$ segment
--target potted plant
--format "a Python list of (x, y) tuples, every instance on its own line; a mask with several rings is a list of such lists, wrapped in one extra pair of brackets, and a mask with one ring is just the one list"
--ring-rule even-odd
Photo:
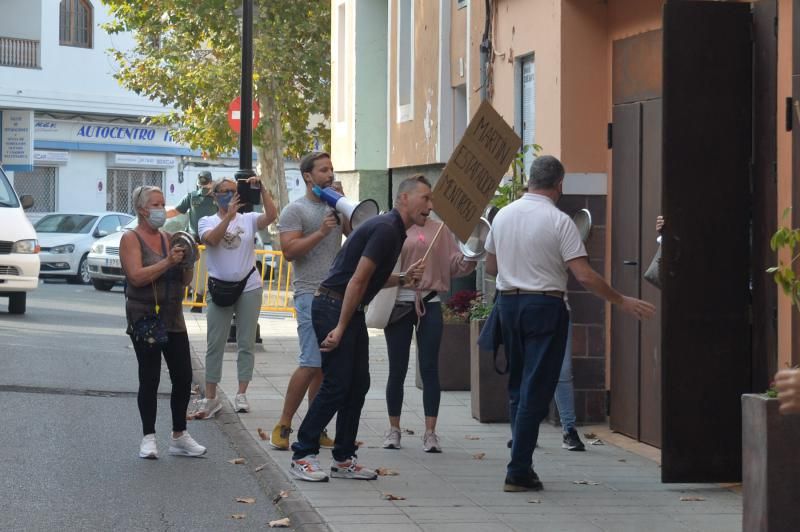
[[(800, 415), (783, 415), (778, 411), (779, 403), (772, 388), (764, 394), (746, 394), (742, 396), (743, 503), (743, 531), (774, 531), (795, 530), (800, 520), (800, 507), (797, 503), (800, 490)], [(796, 276), (792, 265), (798, 257), (795, 250), (800, 242), (800, 230), (782, 227), (772, 237), (771, 244), (772, 250), (789, 249), (792, 259), (788, 265), (781, 262), (766, 271), (774, 275), (775, 282), (796, 306), (800, 301), (800, 280)]]
[(494, 351), (481, 349), (477, 342), (481, 332), (492, 309), (493, 305), (482, 301), (478, 301), (473, 304), (470, 314), (470, 371), (471, 413), (474, 418), (483, 423), (492, 422), (505, 422), (509, 421), (508, 406), (508, 373), (498, 373), (506, 368), (507, 363), (501, 344), (495, 357)]
[[(443, 391), (464, 391), (470, 389), (470, 334), (469, 330), (470, 310), (474, 302), (480, 298), (480, 293), (473, 290), (461, 290), (452, 295), (442, 306), (443, 322), (443, 332), (439, 352), (439, 374), (440, 386)], [(416, 386), (422, 390), (422, 383), (419, 369), (417, 369), (416, 380)]]

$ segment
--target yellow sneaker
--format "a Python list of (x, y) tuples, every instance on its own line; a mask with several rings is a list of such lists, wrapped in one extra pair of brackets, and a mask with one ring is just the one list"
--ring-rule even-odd
[(270, 436), (269, 443), (273, 448), (280, 450), (289, 450), (289, 435), (292, 431), (291, 427), (279, 424), (277, 424), (274, 428)]
[(320, 447), (329, 449), (334, 447), (334, 440), (328, 436), (327, 429), (323, 429), (323, 430), (320, 436), (319, 443)]

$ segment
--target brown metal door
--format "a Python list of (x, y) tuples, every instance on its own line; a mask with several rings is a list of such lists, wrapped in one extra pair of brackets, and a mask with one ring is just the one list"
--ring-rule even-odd
[(721, 2), (667, 2), (664, 7), (663, 132), (663, 208), (667, 219), (662, 250), (664, 273), (662, 297), (662, 481), (667, 482), (737, 481), (741, 479), (741, 394), (751, 391), (751, 366), (749, 304), (749, 237), (752, 92), (752, 53), (750, 4)]
[[(641, 272), (645, 271), (658, 248), (657, 235), (655, 229), (656, 217), (661, 214), (662, 162), (662, 101), (661, 98), (642, 102), (642, 146), (641, 213)], [(657, 313), (652, 320), (641, 322), (640, 375), (640, 440), (657, 447), (661, 447), (661, 348), (660, 323), (661, 291), (640, 277), (642, 298), (656, 305)]]
[[(641, 175), (641, 103), (614, 105), (613, 112), (613, 150), (612, 155), (613, 177), (612, 248), (611, 280), (614, 287), (627, 295), (638, 296), (641, 271), (640, 258), (640, 212), (639, 208)], [(611, 399), (610, 425), (612, 429), (638, 439), (639, 435), (639, 322), (612, 306), (611, 323)]]

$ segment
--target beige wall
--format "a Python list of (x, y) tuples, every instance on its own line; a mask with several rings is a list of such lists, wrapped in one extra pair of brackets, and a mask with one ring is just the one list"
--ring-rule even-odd
[(517, 59), (531, 54), (535, 54), (535, 87), (536, 109), (535, 142), (542, 146), (544, 152), (558, 157), (562, 156), (562, 119), (561, 115), (562, 97), (561, 67), (562, 63), (561, 36), (561, 0), (542, 0), (535, 2), (506, 1), (498, 3), (494, 29), (493, 98), (492, 103), (495, 108), (511, 126), (515, 125), (515, 100), (518, 96), (515, 77), (515, 64)]
[(451, 87), (456, 87), (462, 85), (467, 81), (468, 62), (467, 47), (467, 21), (468, 7), (459, 9), (456, 2), (450, 2), (451, 10), (450, 53), (450, 81)]
[[(790, 223), (790, 217), (784, 220), (782, 214), (786, 208), (791, 207), (792, 193), (792, 132), (785, 132), (785, 124), (783, 119), (785, 100), (792, 95), (792, 0), (778, 0), (778, 77), (777, 112), (778, 189), (777, 210), (779, 226)], [(779, 291), (778, 302), (778, 368), (790, 365), (792, 348), (791, 314), (798, 311), (792, 309), (789, 298)], [(781, 254), (781, 260), (788, 263), (790, 259), (788, 252)]]
[(607, 124), (610, 120), (609, 115), (611, 69), (609, 60), (607, 10), (605, 4), (581, 0), (565, 0), (562, 9), (562, 35), (561, 42), (562, 54), (561, 77), (562, 81), (561, 132), (562, 145), (561, 150), (562, 161), (569, 173), (606, 173), (608, 161), (607, 137)]
[[(354, 93), (355, 89), (355, 73), (347, 70), (347, 65), (355, 65), (354, 35), (355, 31), (355, 2), (351, 0), (332, 0), (331, 7), (331, 112), (331, 153), (337, 169), (342, 171), (355, 169)], [(339, 35), (339, 20), (340, 8), (343, 4), (346, 12), (345, 18), (346, 30), (345, 35)], [(338, 51), (340, 39), (344, 39), (345, 53), (345, 65), (340, 64)], [(344, 98), (343, 121), (339, 120), (340, 116), (339, 101), (340, 91), (344, 91)], [(339, 72), (343, 67), (344, 71), (345, 86), (341, 87), (338, 81)]]
[(438, 133), (439, 77), (439, 2), (432, 0), (414, 0), (414, 57), (413, 120), (397, 123), (397, 51), (396, 47), (397, 31), (397, 0), (391, 0), (389, 18), (391, 22), (389, 74), (389, 162), (388, 166), (393, 168), (436, 163)]

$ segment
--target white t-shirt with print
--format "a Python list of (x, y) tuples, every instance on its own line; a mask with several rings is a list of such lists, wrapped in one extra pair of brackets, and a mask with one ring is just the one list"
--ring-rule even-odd
[[(206, 264), (209, 276), (225, 281), (235, 282), (240, 281), (252, 270), (255, 264), (255, 234), (257, 230), (257, 220), (261, 213), (251, 212), (246, 214), (237, 213), (235, 217), (229, 224), (224, 236), (216, 246), (205, 246)], [(219, 225), (222, 221), (218, 214), (201, 218), (198, 223), (198, 231), (201, 240), (206, 233)], [(244, 291), (254, 290), (262, 286), (261, 278), (256, 269), (249, 277)]]
[(523, 197), (500, 210), (493, 220), (491, 229), (485, 247), (488, 252), (496, 255), (498, 271), (496, 286), (497, 290), (566, 291), (568, 278), (566, 262), (587, 255), (576, 224), (547, 197), (540, 194), (526, 193)]

